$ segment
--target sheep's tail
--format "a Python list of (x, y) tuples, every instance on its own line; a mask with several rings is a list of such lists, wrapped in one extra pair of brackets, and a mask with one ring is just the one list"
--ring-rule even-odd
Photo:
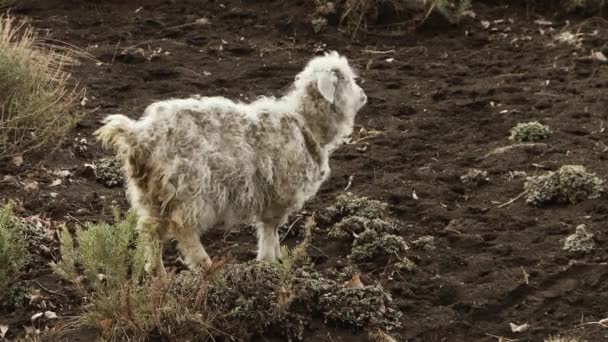
[(134, 121), (124, 115), (116, 114), (107, 116), (103, 121), (104, 125), (94, 133), (101, 142), (104, 148), (110, 148), (119, 155), (130, 155), (133, 148), (139, 144), (134, 133)]
[(131, 176), (138, 177), (145, 171), (145, 166), (149, 155), (148, 151), (139, 141), (134, 126), (135, 122), (124, 115), (116, 114), (107, 116), (103, 121), (104, 125), (94, 133), (101, 142), (104, 148), (111, 148), (123, 162)]

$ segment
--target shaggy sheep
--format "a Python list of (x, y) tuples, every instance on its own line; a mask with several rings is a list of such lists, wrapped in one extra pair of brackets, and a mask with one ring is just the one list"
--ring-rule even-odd
[(279, 99), (264, 97), (250, 103), (238, 103), (222, 97), (206, 97), (167, 100), (151, 104), (137, 122), (122, 115), (110, 115), (104, 121), (104, 125), (95, 133), (105, 146), (111, 146), (125, 165), (129, 201), (138, 214), (138, 229), (153, 233), (160, 251), (152, 265), (162, 273), (162, 242), (168, 238), (175, 238), (187, 267), (210, 267), (211, 261), (200, 241), (200, 234), (215, 225), (255, 224), (258, 232), (258, 260), (275, 260), (280, 258), (278, 227), (286, 222), (288, 216), (301, 209), (304, 203), (313, 196), (329, 175), (328, 156), (352, 133), (355, 115), (367, 101), (366, 93), (356, 84), (356, 76), (345, 57), (333, 52), (312, 59), (296, 77), (291, 91)]

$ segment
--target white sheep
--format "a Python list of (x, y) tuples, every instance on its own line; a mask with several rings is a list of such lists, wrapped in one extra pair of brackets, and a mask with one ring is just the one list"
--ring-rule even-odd
[(122, 115), (110, 115), (104, 121), (104, 125), (95, 133), (105, 146), (111, 145), (125, 165), (129, 201), (138, 214), (138, 229), (153, 233), (160, 252), (150, 265), (164, 275), (162, 264), (162, 242), (168, 238), (175, 238), (185, 263), (191, 269), (198, 266), (209, 267), (212, 263), (200, 240), (200, 234), (216, 225), (256, 224), (258, 239), (257, 259), (273, 261), (281, 258), (278, 227), (285, 223), (289, 215), (301, 209), (306, 201), (316, 194), (320, 186), (329, 176), (328, 156), (352, 133), (355, 116), (367, 101), (366, 93), (356, 84), (356, 76), (346, 59), (335, 51), (312, 59), (296, 77), (292, 90), (281, 98), (263, 97), (251, 103), (238, 103), (222, 97), (203, 97), (162, 101), (151, 104), (137, 122)]

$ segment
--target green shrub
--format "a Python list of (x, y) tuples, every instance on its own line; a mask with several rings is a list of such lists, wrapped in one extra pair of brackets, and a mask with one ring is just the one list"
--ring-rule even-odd
[(549, 126), (540, 123), (536, 121), (532, 121), (534, 122), (519, 123), (511, 129), (511, 134), (509, 139), (519, 142), (532, 142), (542, 140), (547, 138), (552, 132)]
[(14, 216), (11, 204), (7, 204), (0, 208), (0, 301), (3, 301), (5, 296), (15, 292), (11, 287), (16, 281), (25, 267), (30, 263), (31, 256), (27, 248), (25, 229), (25, 225)]
[(38, 41), (33, 29), (8, 17), (0, 17), (0, 95), (0, 141), (0, 158), (22, 153), (59, 138), (79, 120), (81, 114), (74, 110), (73, 105), (79, 95), (68, 87), (69, 73), (65, 71), (66, 66), (76, 61), (71, 54), (64, 49), (43, 44)]
[(135, 229), (136, 221), (136, 214), (132, 211), (128, 212), (125, 218), (121, 218), (117, 208), (115, 211), (115, 225), (110, 225), (105, 223), (93, 224), (87, 224), (84, 229), (79, 226), (76, 230), (77, 249), (69, 232), (65, 226), (60, 236), (61, 246), (61, 261), (51, 264), (52, 269), (59, 275), (79, 286), (82, 275), (90, 284), (91, 290), (96, 291), (112, 290), (126, 283), (131, 279), (140, 280), (144, 273), (144, 242), (136, 233)]
[(603, 190), (602, 186), (604, 182), (592, 173), (588, 173), (584, 167), (579, 165), (565, 165), (555, 172), (551, 171), (539, 176), (528, 177), (524, 185), (524, 192), (527, 204), (538, 205), (548, 203), (575, 204), (587, 199), (594, 199), (600, 197)]

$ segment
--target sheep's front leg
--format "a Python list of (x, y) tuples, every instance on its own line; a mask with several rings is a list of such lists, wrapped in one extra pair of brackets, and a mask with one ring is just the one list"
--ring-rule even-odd
[(259, 223), (257, 227), (258, 243), (258, 247), (257, 260), (262, 261), (276, 261), (281, 258), (279, 235), (278, 234), (278, 224), (274, 223)]
[(182, 227), (175, 235), (178, 244), (178, 248), (181, 254), (184, 259), (184, 263), (192, 270), (196, 269), (197, 267), (210, 268), (213, 263), (201, 243), (199, 235), (192, 229), (188, 227)]
[(166, 272), (164, 267), (162, 258), (163, 252), (163, 242), (165, 238), (164, 230), (160, 227), (159, 220), (151, 218), (142, 218), (138, 220), (138, 225), (137, 230), (147, 238), (147, 239), (144, 249), (144, 257), (146, 261), (144, 267), (144, 271), (149, 274), (160, 276), (162, 278), (166, 278)]

